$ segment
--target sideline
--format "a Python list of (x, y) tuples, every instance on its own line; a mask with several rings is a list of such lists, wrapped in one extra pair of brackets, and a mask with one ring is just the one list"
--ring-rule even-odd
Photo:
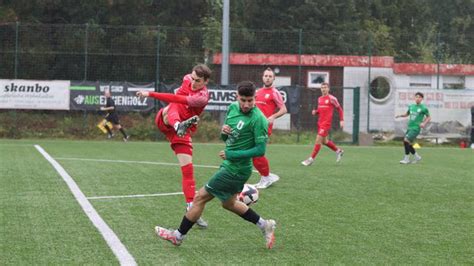
[(117, 236), (96, 211), (72, 178), (57, 161), (55, 161), (40, 145), (33, 145), (55, 169), (66, 183), (83, 210), (90, 220), (99, 231), (115, 255), (121, 265), (137, 265), (135, 260)]

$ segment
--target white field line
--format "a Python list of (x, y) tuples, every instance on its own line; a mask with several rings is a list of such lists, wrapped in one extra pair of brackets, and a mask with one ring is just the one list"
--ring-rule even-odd
[[(79, 158), (59, 157), (55, 158), (58, 160), (69, 160), (84, 161), (101, 162), (118, 163), (122, 163), (143, 164), (160, 165), (167, 166), (179, 166), (179, 164), (177, 163), (158, 162), (146, 161), (140, 161), (120, 160), (99, 159)], [(194, 167), (205, 168), (211, 168), (218, 169), (219, 167), (220, 166), (203, 165), (193, 164)]]
[(101, 199), (108, 199), (127, 198), (133, 198), (150, 197), (167, 196), (178, 195), (182, 195), (185, 193), (181, 192), (173, 192), (171, 193), (165, 193), (147, 194), (128, 195), (110, 196), (98, 196), (88, 197), (86, 198), (92, 200)]
[(117, 236), (96, 211), (72, 178), (57, 161), (56, 161), (42, 148), (38, 145), (35, 145), (35, 147), (55, 169), (66, 183), (85, 213), (94, 225), (99, 231), (115, 255), (121, 265), (137, 265), (137, 264), (134, 258), (125, 247)]
[[(178, 163), (154, 162), (148, 161), (140, 161), (118, 160), (98, 159), (78, 158), (58, 157), (57, 160), (66, 160), (87, 161), (98, 162), (121, 163), (145, 164), (157, 165), (174, 166), (179, 166)], [(95, 196), (87, 197), (87, 199), (94, 200), (107, 199), (130, 198), (154, 197), (163, 196), (182, 195), (184, 192), (172, 192), (170, 193), (164, 193), (146, 194), (124, 195), (100, 196)], [(218, 169), (220, 166), (203, 165), (199, 165), (193, 164), (194, 167), (207, 168), (211, 168)], [(253, 172), (257, 173), (259, 171), (253, 170)]]

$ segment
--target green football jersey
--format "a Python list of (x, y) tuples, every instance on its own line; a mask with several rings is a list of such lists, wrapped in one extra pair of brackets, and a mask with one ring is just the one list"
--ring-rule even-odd
[(408, 129), (416, 130), (420, 130), (420, 125), (423, 121), (425, 117), (426, 116), (430, 116), (429, 111), (425, 105), (420, 103), (419, 105), (415, 104), (409, 105), (407, 113), (409, 114)]
[[(268, 121), (260, 110), (255, 107), (247, 113), (241, 112), (238, 101), (230, 105), (228, 109), (226, 119), (224, 124), (229, 126), (232, 130), (232, 134), (228, 135), (226, 142), (226, 150), (247, 150), (252, 148), (261, 143), (266, 143), (268, 139)], [(252, 168), (251, 158), (241, 158), (243, 159), (228, 160), (224, 160), (222, 166), (235, 174), (242, 173), (248, 173)]]

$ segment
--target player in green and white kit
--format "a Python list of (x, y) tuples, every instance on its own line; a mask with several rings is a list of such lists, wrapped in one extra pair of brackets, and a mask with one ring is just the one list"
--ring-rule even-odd
[(252, 157), (264, 156), (268, 137), (268, 124), (267, 120), (260, 110), (255, 107), (255, 86), (252, 82), (246, 81), (238, 84), (237, 89), (238, 102), (231, 104), (228, 109), (226, 119), (220, 135), (226, 144), (226, 148), (218, 154), (224, 160), (218, 172), (210, 179), (206, 185), (199, 190), (193, 201), (192, 206), (183, 218), (180, 227), (176, 230), (170, 230), (156, 225), (155, 232), (161, 238), (171, 242), (175, 245), (180, 245), (188, 232), (203, 212), (206, 204), (216, 196), (221, 202), (222, 207), (240, 216), (244, 219), (257, 225), (262, 231), (266, 240), (266, 247), (272, 249), (274, 241), (274, 232), (276, 225), (274, 220), (265, 220), (245, 204), (237, 200), (237, 196), (242, 190), (252, 172)]
[[(405, 117), (409, 116), (408, 127), (404, 139), (405, 154), (404, 158), (399, 162), (402, 164), (416, 163), (421, 160), (421, 156), (417, 153), (413, 147), (413, 143), (420, 132), (426, 125), (431, 119), (429, 111), (425, 105), (421, 103), (424, 97), (423, 93), (417, 92), (415, 95), (415, 100), (416, 104), (410, 105), (406, 113), (401, 115), (398, 115), (394, 118)], [(409, 154), (411, 153), (413, 156), (413, 160), (410, 160)]]

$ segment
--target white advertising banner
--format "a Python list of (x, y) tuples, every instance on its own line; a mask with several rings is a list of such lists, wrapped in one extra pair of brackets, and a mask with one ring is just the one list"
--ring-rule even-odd
[(406, 112), (409, 105), (415, 103), (415, 93), (419, 91), (424, 94), (424, 98), (423, 102), (427, 107), (430, 112), (432, 120), (430, 121), (441, 123), (449, 121), (458, 121), (465, 127), (471, 126), (471, 113), (470, 109), (474, 104), (474, 90), (401, 90), (397, 90), (396, 97), (395, 114), (402, 114)]
[(70, 81), (62, 81), (58, 80), (54, 81), (26, 80), (18, 80), (20, 79), (10, 80), (0, 79), (0, 109), (30, 109), (53, 110), (70, 110), (69, 100), (70, 102)]

